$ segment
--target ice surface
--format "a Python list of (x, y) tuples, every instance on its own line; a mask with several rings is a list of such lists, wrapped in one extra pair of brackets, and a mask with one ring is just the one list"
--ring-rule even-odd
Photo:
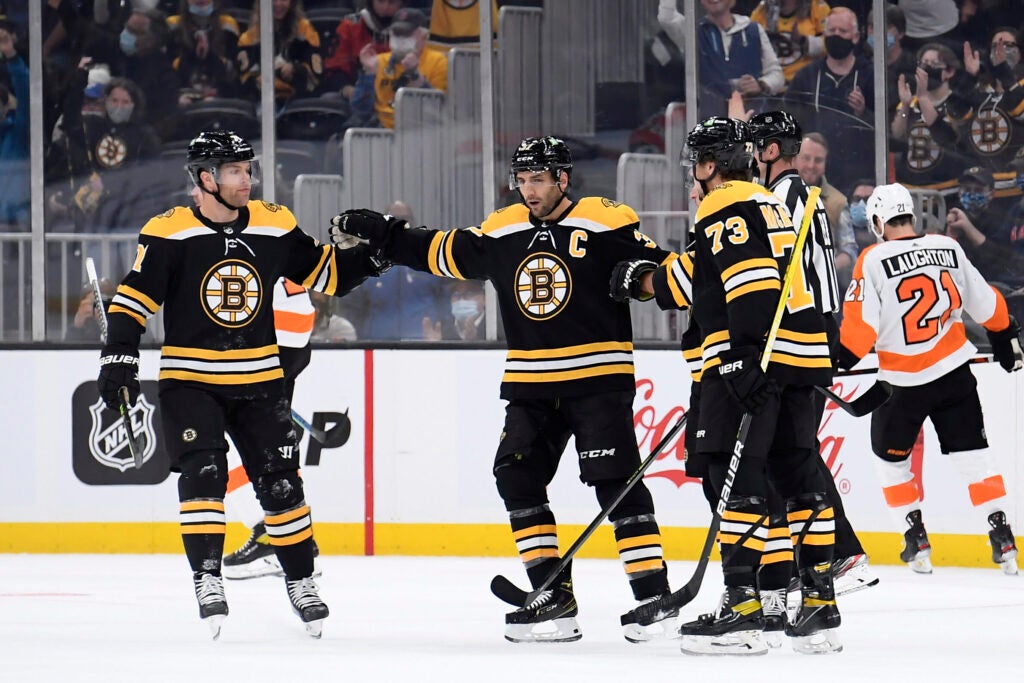
[[(502, 573), (525, 588), (525, 575), (515, 559), (369, 557), (322, 557), (321, 594), (332, 610), (321, 641), (310, 639), (289, 607), (282, 578), (271, 577), (225, 583), (231, 612), (218, 642), (211, 641), (207, 627), (199, 620), (189, 572), (184, 556), (0, 555), (0, 682), (72, 682), (169, 681), (190, 683), (471, 681), (475, 683), (585, 682), (762, 680), (891, 681), (1005, 680), (1016, 677), (1024, 648), (1024, 577), (1006, 577), (997, 569), (936, 568), (932, 576), (913, 575), (905, 566), (873, 566), (882, 579), (881, 585), (841, 599), (843, 654), (802, 657), (785, 646), (760, 658), (691, 657), (679, 653), (677, 640), (635, 645), (623, 640), (617, 618), (633, 604), (619, 563), (611, 560), (577, 560), (574, 573), (583, 638), (579, 643), (515, 645), (503, 640), (504, 605), (487, 590), (493, 574)], [(698, 599), (684, 610), (686, 619), (715, 607), (720, 593), (720, 571), (713, 565)], [(677, 586), (692, 573), (693, 563), (675, 561), (669, 571)]]

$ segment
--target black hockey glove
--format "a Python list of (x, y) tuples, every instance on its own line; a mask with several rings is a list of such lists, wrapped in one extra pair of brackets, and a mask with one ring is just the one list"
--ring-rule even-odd
[(398, 219), (391, 216), (367, 209), (352, 209), (344, 212), (332, 218), (329, 234), (333, 243), (340, 244), (344, 241), (344, 235), (350, 235), (365, 240), (374, 248), (386, 249), (394, 232), (406, 228), (407, 222), (403, 219)]
[(1010, 325), (1005, 329), (998, 332), (986, 331), (994, 358), (1006, 372), (1014, 372), (1024, 367), (1024, 354), (1022, 350), (1020, 338), (1021, 328), (1018, 322), (1010, 315)]
[(640, 259), (621, 261), (614, 266), (610, 280), (610, 295), (613, 300), (624, 303), (634, 299), (642, 301), (650, 299), (652, 295), (644, 293), (641, 289), (641, 278), (644, 274), (656, 270), (658, 265), (651, 261)]
[(121, 387), (126, 387), (128, 392), (128, 406), (134, 405), (140, 392), (140, 384), (138, 376), (139, 362), (139, 355), (138, 350), (123, 344), (111, 344), (103, 347), (100, 360), (100, 371), (97, 382), (99, 393), (106, 406), (115, 411), (119, 409)]
[(755, 415), (762, 412), (771, 395), (778, 392), (776, 384), (766, 377), (760, 366), (758, 348), (751, 346), (743, 346), (727, 350), (719, 353), (720, 360), (719, 373), (725, 381), (727, 389), (732, 397), (745, 411)]
[(375, 277), (379, 277), (385, 273), (393, 267), (393, 262), (386, 258), (383, 254), (382, 250), (377, 249), (368, 257)]

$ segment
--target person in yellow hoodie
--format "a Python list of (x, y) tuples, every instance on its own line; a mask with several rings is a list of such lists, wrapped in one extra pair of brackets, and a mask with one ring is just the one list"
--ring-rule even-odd
[(414, 8), (403, 8), (396, 13), (388, 30), (391, 51), (378, 54), (372, 44), (366, 45), (360, 53), (362, 73), (357, 80), (352, 99), (352, 105), (355, 122), (359, 125), (372, 125), (376, 123), (385, 128), (394, 128), (394, 103), (397, 91), (402, 87), (429, 88), (446, 91), (448, 62), (447, 57), (442, 53), (425, 46), (429, 34), (426, 17), (422, 12)]
[(824, 54), (824, 28), (825, 18), (830, 14), (830, 5), (824, 0), (762, 0), (750, 15), (751, 20), (764, 26), (781, 65), (787, 85), (799, 70)]

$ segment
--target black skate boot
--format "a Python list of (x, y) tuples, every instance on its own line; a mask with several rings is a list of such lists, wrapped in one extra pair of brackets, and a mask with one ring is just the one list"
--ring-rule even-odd
[(270, 544), (264, 523), (260, 522), (252, 528), (251, 536), (244, 545), (234, 552), (224, 557), (222, 572), (225, 578), (234, 580), (254, 578), (271, 575), (283, 576), (281, 567), (276, 557), (274, 547)]
[(905, 538), (905, 546), (900, 555), (900, 559), (908, 564), (915, 573), (930, 574), (933, 570), (930, 559), (931, 547), (922, 519), (921, 510), (913, 510), (905, 517), (910, 527), (904, 534)]
[(685, 654), (698, 655), (763, 655), (769, 650), (764, 638), (765, 619), (757, 591), (751, 586), (732, 587), (726, 586), (717, 613), (702, 614), (697, 620), (681, 625), (679, 632), (683, 639), (680, 650)]
[(794, 651), (804, 654), (822, 654), (842, 651), (842, 646), (839, 640), (837, 630), (841, 623), (841, 616), (836, 605), (831, 573), (831, 563), (823, 563), (811, 568), (800, 569), (801, 591), (801, 603), (794, 617), (785, 628), (786, 635), (791, 637)]
[(565, 571), (551, 587), (541, 592), (532, 602), (521, 608), (506, 614), (505, 638), (512, 642), (570, 642), (578, 640), (583, 636), (575, 618), (578, 614), (577, 602), (574, 596), (571, 575)]
[(638, 601), (636, 607), (620, 617), (620, 622), (622, 626), (625, 639), (630, 642), (637, 643), (666, 638), (676, 637), (678, 631), (671, 626), (669, 621), (678, 617), (679, 609), (666, 603), (671, 593), (667, 591), (661, 594)]
[(1006, 522), (1005, 514), (1000, 510), (989, 515), (988, 521), (992, 529), (989, 533), (990, 542), (992, 547), (992, 561), (1000, 565), (1006, 575), (1015, 575), (1019, 572), (1016, 560), (1017, 554), (1017, 549), (1015, 545), (1015, 540), (1010, 527)]
[(329, 614), (329, 610), (318, 594), (318, 587), (311, 577), (295, 580), (286, 580), (287, 593), (294, 611), (298, 614), (305, 625), (307, 633), (318, 640), (322, 634), (322, 622)]
[(222, 577), (206, 572), (195, 572), (193, 578), (195, 591), (199, 607), (200, 618), (210, 627), (214, 641), (219, 638), (222, 624), (229, 611), (225, 596)]
[(764, 632), (766, 641), (771, 648), (781, 647), (782, 641), (781, 636), (788, 622), (787, 617), (787, 589), (759, 590), (761, 604), (765, 622)]

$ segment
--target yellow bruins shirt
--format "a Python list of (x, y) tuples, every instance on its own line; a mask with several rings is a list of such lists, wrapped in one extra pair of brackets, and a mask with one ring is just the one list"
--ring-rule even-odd
[(136, 349), (147, 320), (163, 306), (165, 334), (159, 377), (161, 382), (184, 382), (236, 396), (252, 392), (251, 386), (284, 377), (278, 361), (272, 291), (281, 276), (310, 289), (340, 296), (362, 282), (372, 272), (366, 247), (343, 250), (321, 244), (298, 228), (293, 214), (286, 207), (252, 200), (240, 210), (238, 219), (228, 224), (211, 223), (191, 208), (177, 207), (149, 220), (141, 231), (134, 264), (118, 287), (108, 312), (108, 344), (127, 344)]
[[(661, 308), (683, 308), (693, 305), (692, 313), (700, 331), (700, 373), (720, 365), (719, 352), (748, 344), (762, 349), (780, 297), (782, 280), (798, 233), (786, 206), (771, 192), (751, 182), (731, 181), (713, 190), (702, 200), (696, 215), (694, 253), (667, 259), (652, 277), (656, 300)], [(789, 384), (830, 385), (832, 368), (823, 318), (817, 307), (812, 274), (807, 272), (801, 259), (794, 278), (775, 344), (772, 349), (767, 375)], [(697, 374), (694, 340), (684, 346), (684, 355), (693, 375)]]
[(419, 228), (403, 230), (394, 239), (390, 255), (399, 263), (446, 278), (489, 280), (494, 287), (509, 347), (501, 387), (501, 398), (553, 398), (584, 395), (600, 391), (635, 390), (631, 317), (628, 304), (613, 302), (608, 293), (613, 266), (619, 261), (640, 258), (660, 263), (671, 255), (638, 230), (638, 217), (630, 207), (605, 198), (589, 197), (576, 201), (562, 217), (550, 223), (539, 222), (522, 203), (493, 212), (479, 227), (444, 231)]
[[(393, 61), (393, 52), (386, 52), (378, 55), (378, 66), (376, 71), (374, 84), (375, 92), (375, 111), (382, 128), (394, 128), (395, 114), (394, 106), (397, 91), (409, 83), (410, 77), (400, 62)], [(417, 71), (424, 76), (432, 89), (447, 92), (448, 65), (447, 55), (427, 47), (420, 54)]]

